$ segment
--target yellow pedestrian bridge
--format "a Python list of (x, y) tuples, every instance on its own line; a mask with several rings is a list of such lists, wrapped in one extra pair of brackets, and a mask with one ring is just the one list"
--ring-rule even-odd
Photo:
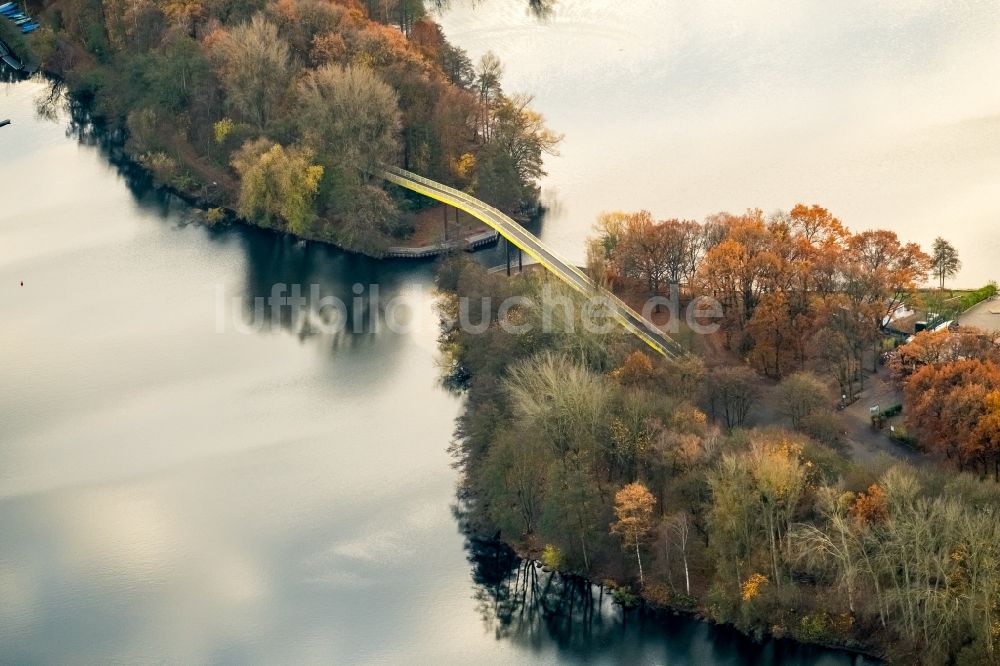
[(514, 220), (497, 209), (459, 190), (431, 180), (400, 168), (386, 166), (378, 173), (381, 177), (390, 182), (464, 211), (494, 229), (511, 243), (526, 253), (576, 291), (586, 296), (598, 295), (603, 297), (614, 318), (626, 329), (658, 353), (668, 358), (679, 358), (687, 354), (682, 346), (668, 336), (613, 294), (597, 285), (583, 270), (558, 256), (539, 239)]

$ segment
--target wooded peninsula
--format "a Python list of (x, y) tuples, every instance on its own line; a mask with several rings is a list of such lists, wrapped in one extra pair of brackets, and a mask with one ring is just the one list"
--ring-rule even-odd
[(155, 180), (205, 207), (210, 223), (222, 219), (230, 209), (250, 223), (377, 257), (415, 230), (405, 214), (428, 203), (382, 183), (374, 169), (381, 164), (397, 165), (479, 196), (512, 215), (527, 217), (537, 209), (543, 154), (553, 152), (560, 137), (548, 130), (526, 94), (506, 94), (502, 87), (503, 64), (490, 52), (473, 65), (466, 53), (449, 44), (421, 0), (164, 0), (62, 0), (44, 3), (38, 12), (41, 28), (18, 42), (18, 48), (67, 85), (75, 103), (86, 106), (90, 118), (126, 135), (125, 152), (152, 173)]
[[(458, 511), (472, 535), (500, 540), (552, 570), (605, 584), (625, 609), (644, 603), (690, 612), (759, 637), (770, 635), (863, 651), (899, 664), (987, 665), (1000, 662), (1000, 345), (997, 333), (949, 324), (975, 304), (996, 296), (995, 283), (971, 292), (944, 289), (961, 264), (951, 243), (939, 238), (930, 253), (886, 230), (853, 231), (822, 206), (798, 204), (786, 212), (719, 213), (702, 221), (655, 218), (646, 211), (602, 215), (588, 247), (587, 273), (636, 308), (676, 286), (684, 306), (707, 296), (719, 305), (718, 330), (706, 336), (682, 321), (673, 336), (689, 353), (682, 359), (662, 359), (621, 333), (595, 333), (576, 319), (586, 307), (562, 309), (558, 326), (543, 326), (544, 291), (577, 303), (582, 298), (533, 269), (512, 278), (485, 270), (464, 253), (444, 259), (437, 274), (442, 320), (456, 322), (462, 299), (487, 304), (481, 329), (445, 324), (440, 341), (446, 363), (445, 382), (468, 398), (453, 447), (462, 475)], [(252, 224), (377, 257), (414, 231), (408, 215), (429, 203), (379, 179), (379, 165), (397, 165), (474, 195), (517, 218), (537, 211), (544, 156), (560, 142), (525, 95), (503, 91), (503, 64), (489, 52), (475, 63), (447, 40), (421, 0), (52, 0), (29, 4), (41, 27), (28, 37), (0, 35), (68, 87), (72, 100), (124, 141), (124, 150), (160, 183), (202, 206), (210, 223), (234, 213)], [(510, 333), (509, 324), (535, 324), (527, 334)], [(667, 325), (667, 314), (653, 310), (654, 323)]]
[[(716, 333), (697, 334), (682, 321), (675, 336), (691, 353), (681, 361), (661, 358), (630, 337), (591, 333), (580, 317), (586, 308), (558, 309), (558, 326), (543, 327), (545, 290), (579, 299), (540, 270), (512, 278), (487, 272), (463, 256), (441, 266), (442, 320), (456, 322), (461, 297), (487, 304), (483, 332), (446, 324), (441, 345), (448, 358), (446, 381), (468, 393), (467, 408), (458, 428), (455, 453), (464, 475), (461, 509), (470, 529), (486, 538), (496, 535), (549, 568), (605, 583), (624, 607), (645, 603), (692, 612), (756, 636), (772, 635), (860, 650), (899, 664), (997, 664), (1000, 633), (1000, 337), (974, 328), (946, 326), (913, 334), (926, 320), (906, 322), (905, 311), (950, 316), (996, 294), (996, 285), (957, 294), (918, 286), (932, 273), (942, 285), (961, 263), (949, 242), (939, 239), (930, 255), (887, 230), (852, 232), (821, 206), (797, 205), (788, 213), (717, 214), (704, 221), (656, 220), (647, 212), (604, 214), (589, 247), (589, 271), (633, 305), (679, 284), (684, 305), (706, 295), (719, 304)], [(530, 334), (513, 334), (505, 324), (530, 325)], [(514, 296), (524, 297), (515, 308), (496, 307)], [(877, 394), (890, 401), (876, 406), (863, 399)]]

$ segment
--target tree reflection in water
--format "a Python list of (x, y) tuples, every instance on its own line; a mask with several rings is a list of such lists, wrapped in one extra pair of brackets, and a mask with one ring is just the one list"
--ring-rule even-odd
[(578, 577), (546, 572), (536, 563), (522, 559), (503, 543), (490, 539), (470, 538), (467, 543), (473, 568), (473, 579), (476, 584), (475, 598), (484, 623), (493, 628), (497, 638), (510, 638), (532, 642), (542, 634), (564, 648), (578, 642), (601, 642), (620, 627), (624, 615), (613, 604), (603, 588)]
[(833, 666), (859, 666), (878, 663), (858, 655), (773, 639), (757, 643), (731, 628), (709, 624), (696, 619), (644, 607), (626, 611), (615, 603), (609, 591), (578, 577), (547, 572), (534, 562), (524, 560), (496, 538), (482, 538), (466, 532), (466, 546), (472, 569), (476, 607), (486, 627), (492, 630), (497, 640), (510, 641), (533, 652), (558, 649), (560, 659), (601, 663), (644, 663), (730, 665), (743, 664)]

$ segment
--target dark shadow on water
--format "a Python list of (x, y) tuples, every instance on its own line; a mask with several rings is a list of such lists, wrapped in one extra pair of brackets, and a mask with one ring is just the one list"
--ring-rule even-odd
[(474, 586), (474, 602), (485, 626), (500, 640), (510, 641), (533, 652), (542, 653), (556, 648), (560, 655), (581, 663), (645, 663), (726, 666), (741, 664), (758, 664), (766, 666), (866, 666), (878, 663), (858, 655), (799, 644), (792, 641), (770, 639), (758, 643), (729, 627), (713, 625), (688, 616), (646, 608), (625, 611), (614, 602), (609, 591), (578, 577), (545, 572), (534, 563), (523, 560), (504, 544), (492, 538), (482, 538), (466, 533), (466, 545)]
[[(378, 260), (342, 250), (324, 243), (304, 241), (291, 235), (236, 222), (208, 226), (194, 207), (168, 190), (156, 186), (150, 174), (125, 154), (123, 134), (93, 120), (86, 105), (68, 98), (59, 83), (53, 83), (35, 100), (38, 116), (58, 121), (64, 111), (67, 115), (65, 134), (80, 144), (96, 149), (122, 180), (140, 210), (176, 226), (198, 225), (212, 244), (240, 247), (245, 260), (243, 284), (238, 294), (226, 294), (227, 301), (239, 296), (243, 328), (263, 333), (278, 329), (333, 351), (379, 345), (379, 353), (395, 354), (402, 346), (391, 341), (399, 335), (386, 325), (386, 308), (407, 289), (431, 289), (433, 261)], [(294, 285), (305, 301), (272, 309), (270, 299), (276, 284), (285, 286), (277, 295), (288, 297)], [(343, 309), (330, 308), (331, 299), (344, 305)]]

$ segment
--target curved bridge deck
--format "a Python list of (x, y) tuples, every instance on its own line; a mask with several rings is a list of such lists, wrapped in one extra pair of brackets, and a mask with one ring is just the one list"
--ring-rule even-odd
[(664, 334), (651, 323), (609, 291), (600, 287), (580, 269), (559, 256), (514, 220), (497, 209), (461, 191), (396, 167), (384, 167), (379, 175), (387, 181), (460, 209), (475, 217), (497, 231), (505, 238), (533, 258), (575, 290), (586, 296), (598, 295), (604, 298), (615, 319), (625, 328), (659, 354), (669, 358), (679, 358), (687, 354), (682, 346)]

